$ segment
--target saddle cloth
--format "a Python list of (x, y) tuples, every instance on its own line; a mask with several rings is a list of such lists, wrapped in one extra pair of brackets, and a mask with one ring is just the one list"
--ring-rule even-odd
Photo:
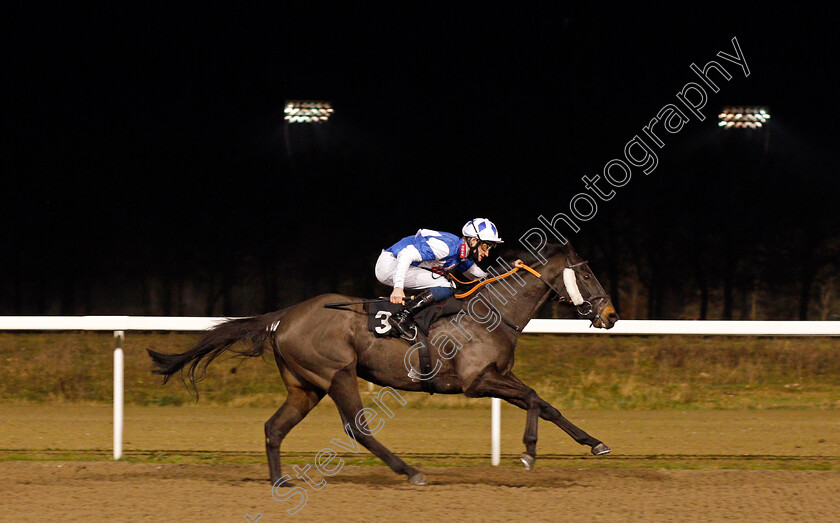
[[(365, 305), (368, 316), (368, 329), (377, 337), (400, 337), (392, 328), (387, 319), (393, 314), (397, 313), (403, 306), (387, 302), (374, 302)], [(424, 337), (428, 336), (429, 329), (433, 323), (442, 317), (455, 314), (461, 310), (461, 300), (451, 297), (436, 303), (419, 312), (414, 318), (420, 332)]]

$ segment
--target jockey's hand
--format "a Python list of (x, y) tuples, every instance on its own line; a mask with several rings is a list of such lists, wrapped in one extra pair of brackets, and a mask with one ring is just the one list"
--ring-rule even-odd
[(405, 295), (403, 288), (396, 288), (396, 286), (390, 296), (390, 303), (400, 304), (404, 305), (404, 301)]
[(524, 264), (521, 259), (518, 259), (513, 262), (513, 266), (516, 268), (523, 268), (524, 266)]

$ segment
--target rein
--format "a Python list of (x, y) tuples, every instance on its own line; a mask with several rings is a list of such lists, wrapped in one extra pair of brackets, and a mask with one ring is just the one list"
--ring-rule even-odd
[[(514, 268), (493, 278), (486, 279), (476, 285), (471, 289), (464, 293), (455, 295), (455, 298), (460, 299), (467, 297), (486, 285), (508, 277), (517, 272), (520, 268)], [(530, 273), (545, 284), (559, 296), (563, 296), (551, 283), (544, 279), (539, 272), (527, 265), (523, 264), (521, 268)], [(522, 328), (507, 318), (503, 315), (501, 315), (502, 322), (514, 331), (521, 332)], [(455, 281), (463, 285), (472, 284), (480, 280), (474, 280), (467, 282), (462, 282), (450, 274), (449, 277)]]
[[(513, 268), (513, 269), (497, 276), (482, 281), (466, 292), (461, 294), (455, 294), (455, 298), (460, 299), (466, 298), (482, 287), (486, 285), (500, 280), (506, 278), (515, 273), (518, 272), (519, 268)], [(523, 264), (522, 268), (541, 280), (554, 290), (556, 291), (553, 286), (542, 278), (540, 273), (528, 266)], [(450, 276), (453, 280), (463, 285), (469, 285), (480, 281), (478, 279), (464, 282), (463, 282), (451, 275)]]
[[(596, 301), (607, 297), (607, 295), (594, 295), (589, 297), (589, 299), (584, 299), (578, 295), (578, 301), (573, 296), (571, 299), (579, 315), (586, 316), (592, 313), (593, 309), (592, 301)], [(508, 277), (517, 272), (520, 268), (514, 268), (498, 276), (483, 280), (465, 293), (455, 294), (455, 298), (460, 299), (466, 298), (484, 286)], [(547, 280), (543, 278), (539, 272), (527, 265), (523, 264), (522, 268), (533, 275), (541, 281), (554, 292), (561, 301), (564, 301), (563, 293), (559, 290)], [(477, 279), (466, 282), (463, 282), (448, 273), (448, 277), (460, 284), (467, 285), (481, 281)], [(588, 263), (583, 261), (566, 267), (566, 270), (571, 273), (575, 268)], [(503, 317), (503, 321), (514, 330), (521, 331), (521, 329), (517, 326)]]

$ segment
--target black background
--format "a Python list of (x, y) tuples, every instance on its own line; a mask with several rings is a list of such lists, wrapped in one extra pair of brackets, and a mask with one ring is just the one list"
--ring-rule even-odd
[[(195, 3), (185, 7), (103, 5), (95, 7), (18, 4), (5, 13), (2, 248), (0, 314), (252, 314), (331, 290), (371, 296), (384, 292), (371, 275), (378, 251), (421, 227), (457, 232), (466, 220), (479, 216), (492, 218), (511, 247), (539, 216), (568, 211), (569, 200), (584, 189), (580, 176), (598, 174), (609, 159), (620, 158), (624, 147), (687, 82), (698, 80), (688, 67), (718, 60), (733, 75), (707, 103), (704, 123), (693, 118), (680, 133), (664, 136), (657, 169), (647, 177), (640, 172), (571, 239), (614, 295), (628, 282), (639, 281), (648, 304), (635, 317), (675, 317), (689, 314), (674, 305), (696, 299), (701, 286), (711, 297), (709, 316), (738, 317), (738, 301), (759, 287), (783, 305), (763, 309), (768, 318), (807, 317), (819, 284), (836, 272), (837, 236), (837, 68), (831, 56), (838, 43), (832, 16), (815, 4), (675, 5), (666, 8), (547, 2), (449, 6), (432, 4), (343, 6), (275, 2), (234, 8)], [(722, 106), (766, 105), (774, 117), (762, 132), (718, 130), (716, 114)], [(283, 125), (283, 106), (286, 99), (329, 99), (336, 111), (324, 126)], [(720, 51), (733, 54), (732, 37), (737, 37), (752, 74), (715, 56)], [(713, 303), (729, 294), (729, 312)]]

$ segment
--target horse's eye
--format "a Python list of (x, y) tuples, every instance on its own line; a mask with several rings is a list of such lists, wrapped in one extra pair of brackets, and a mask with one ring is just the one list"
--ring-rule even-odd
[(589, 280), (590, 278), (591, 277), (587, 274), (583, 276), (585, 280)]

